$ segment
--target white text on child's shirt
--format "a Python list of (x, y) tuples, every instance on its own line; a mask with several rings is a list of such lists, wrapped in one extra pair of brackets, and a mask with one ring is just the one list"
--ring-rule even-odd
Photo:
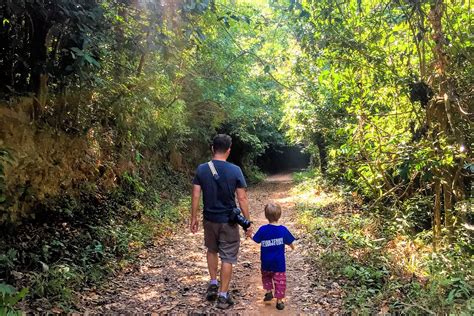
[(275, 238), (277, 239), (266, 240), (262, 240), (261, 245), (263, 247), (267, 247), (281, 245), (284, 243), (283, 240), (283, 238)]

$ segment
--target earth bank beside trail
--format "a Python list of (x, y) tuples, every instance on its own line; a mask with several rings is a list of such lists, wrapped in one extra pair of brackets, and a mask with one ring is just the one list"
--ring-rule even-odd
[[(101, 289), (91, 289), (81, 294), (81, 308), (84, 312), (99, 313), (171, 313), (175, 314), (196, 313), (220, 313), (213, 303), (205, 301), (204, 297), (208, 278), (202, 227), (197, 234), (190, 233), (187, 227), (183, 226), (180, 231), (168, 238), (160, 240), (152, 247), (143, 252), (135, 269), (119, 274)], [(252, 219), (256, 228), (267, 222), (263, 212), (264, 204), (271, 202), (281, 203), (283, 211), (280, 223), (288, 227), (297, 238), (295, 251), (287, 249), (287, 289), (286, 308), (282, 312), (275, 309), (275, 301), (265, 305), (262, 301), (264, 291), (261, 284), (259, 250), (259, 246), (249, 239), (242, 238), (239, 262), (235, 267), (231, 287), (231, 291), (236, 303), (228, 312), (242, 314), (276, 315), (319, 314), (338, 314), (341, 310), (341, 290), (338, 284), (322, 278), (317, 271), (313, 271), (310, 261), (311, 245), (303, 230), (298, 227), (291, 190), (293, 186), (291, 174), (280, 174), (269, 177), (260, 184), (249, 188), (248, 193), (250, 202)]]

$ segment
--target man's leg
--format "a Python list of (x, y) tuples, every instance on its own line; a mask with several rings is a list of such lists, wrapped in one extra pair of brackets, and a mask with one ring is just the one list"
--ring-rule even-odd
[(237, 225), (233, 226), (228, 224), (224, 224), (219, 236), (219, 254), (221, 261), (221, 286), (219, 292), (218, 302), (217, 307), (221, 309), (226, 309), (234, 304), (230, 294), (228, 294), (230, 282), (232, 275), (233, 264), (237, 263), (238, 252), (240, 243), (240, 234)]
[(237, 263), (238, 254), (240, 245), (240, 234), (238, 225), (230, 225), (226, 223), (223, 226), (220, 232), (219, 239), (219, 251), (221, 262), (221, 284), (220, 293), (227, 293), (229, 289), (230, 281), (232, 276), (233, 264)]
[(232, 275), (232, 271), (233, 267), (231, 263), (223, 262), (222, 261), (221, 270), (221, 283), (220, 292), (223, 293), (227, 293), (229, 289), (229, 286)]
[(218, 253), (214, 252), (212, 252), (208, 250), (207, 253), (207, 261), (208, 269), (210, 277), (211, 280), (215, 280), (217, 279), (218, 261)]
[(218, 243), (217, 239), (218, 233), (218, 226), (211, 222), (204, 220), (203, 227), (204, 225), (204, 232), (205, 246), (208, 248), (206, 258), (207, 256), (207, 261), (208, 269), (210, 277), (210, 281), (207, 289), (206, 296), (207, 300), (212, 301), (217, 299), (218, 293), (217, 273), (218, 267)]

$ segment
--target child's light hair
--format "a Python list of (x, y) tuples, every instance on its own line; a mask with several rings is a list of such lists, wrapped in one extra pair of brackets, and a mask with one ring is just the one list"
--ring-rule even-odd
[(265, 216), (269, 222), (278, 222), (281, 216), (281, 206), (278, 204), (268, 203), (270, 204), (265, 205), (264, 212), (265, 210)]

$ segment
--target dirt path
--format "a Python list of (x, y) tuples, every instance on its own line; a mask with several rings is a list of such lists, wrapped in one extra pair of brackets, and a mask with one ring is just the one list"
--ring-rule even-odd
[[(162, 244), (147, 250), (147, 256), (142, 258), (137, 271), (118, 276), (102, 291), (92, 291), (82, 295), (82, 305), (87, 313), (144, 313), (197, 314), (222, 313), (213, 304), (204, 300), (208, 277), (202, 228), (199, 233), (193, 235), (187, 229), (169, 238)], [(266, 223), (263, 212), (264, 205), (271, 201), (280, 203), (284, 209), (280, 222), (288, 227), (298, 239), (296, 251), (287, 250), (287, 290), (286, 307), (284, 311), (276, 310), (274, 303), (265, 305), (262, 301), (263, 293), (260, 277), (259, 246), (249, 239), (242, 241), (239, 262), (236, 266), (231, 284), (231, 290), (236, 301), (235, 307), (226, 312), (230, 314), (267, 315), (337, 314), (340, 310), (339, 293), (338, 285), (318, 277), (318, 272), (312, 270), (308, 254), (309, 242), (296, 224), (294, 209), (294, 202), (289, 192), (293, 185), (290, 174), (281, 174), (267, 178), (263, 183), (248, 189), (252, 219), (257, 227)], [(331, 296), (330, 292), (337, 293)]]

